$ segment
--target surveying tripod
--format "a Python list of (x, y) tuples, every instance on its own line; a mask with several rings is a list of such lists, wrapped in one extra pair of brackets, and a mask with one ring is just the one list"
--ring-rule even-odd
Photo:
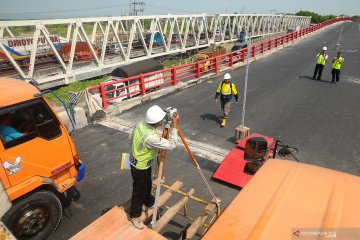
[[(167, 149), (160, 149), (158, 152), (157, 162), (157, 166), (155, 172), (155, 178), (157, 179), (156, 184), (156, 188), (154, 208), (151, 224), (153, 228), (156, 223), (157, 219), (157, 215), (159, 207), (159, 199), (160, 195), (161, 185), (164, 181), (164, 172), (166, 161), (167, 153)], [(200, 175), (210, 193), (218, 208), (220, 207), (220, 200), (216, 197), (204, 175), (200, 167), (198, 162), (195, 157), (188, 145), (181, 131), (177, 125), (177, 132), (183, 143), (192, 160)], [(166, 139), (169, 139), (171, 129), (172, 119), (168, 120), (168, 118), (164, 126), (162, 137)]]

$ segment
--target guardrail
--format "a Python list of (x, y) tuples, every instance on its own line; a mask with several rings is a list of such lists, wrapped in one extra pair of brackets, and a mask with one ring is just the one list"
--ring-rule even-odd
[[(211, 72), (218, 74), (220, 73), (221, 68), (228, 67), (232, 68), (236, 63), (245, 62), (247, 51), (247, 47), (239, 50), (188, 64), (185, 64), (164, 69), (117, 80), (111, 82), (107, 82), (94, 86), (88, 88), (89, 91), (98, 91), (102, 100), (102, 107), (107, 108), (109, 102), (125, 96), (129, 98), (133, 96), (140, 95), (142, 96), (153, 90), (166, 85), (171, 85), (175, 86), (179, 82), (200, 77)], [(267, 52), (291, 42), (334, 23), (341, 21), (355, 21), (354, 19), (345, 17), (343, 18), (336, 18), (283, 35), (251, 45), (250, 55), (252, 59)], [(106, 97), (112, 93), (125, 90), (126, 93), (113, 97)], [(108, 86), (113, 86), (120, 83), (124, 83), (125, 86), (118, 88), (113, 87), (111, 90), (106, 90)], [(146, 78), (154, 75), (158, 76), (155, 78), (148, 79)]]

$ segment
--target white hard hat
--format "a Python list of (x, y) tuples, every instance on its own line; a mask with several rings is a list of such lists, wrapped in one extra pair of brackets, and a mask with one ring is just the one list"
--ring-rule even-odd
[(224, 78), (222, 79), (227, 80), (231, 79), (231, 75), (229, 73), (225, 73)]
[(145, 117), (146, 122), (150, 124), (154, 124), (159, 122), (162, 121), (166, 114), (158, 105), (154, 105), (147, 110), (146, 115), (146, 119)]
[(327, 47), (325, 46), (321, 49), (325, 51), (327, 50)]

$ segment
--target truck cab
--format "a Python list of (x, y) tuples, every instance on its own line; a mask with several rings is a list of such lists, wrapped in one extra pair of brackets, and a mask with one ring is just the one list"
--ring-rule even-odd
[(23, 81), (9, 78), (0, 78), (0, 169), (0, 179), (13, 206), (3, 215), (2, 220), (18, 239), (45, 239), (57, 228), (62, 216), (62, 206), (60, 200), (61, 196), (78, 181), (81, 181), (84, 175), (84, 164), (80, 161), (73, 142), (65, 126), (40, 92), (32, 85)]

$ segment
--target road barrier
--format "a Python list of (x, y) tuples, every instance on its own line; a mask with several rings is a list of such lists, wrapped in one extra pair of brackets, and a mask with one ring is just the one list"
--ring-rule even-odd
[[(98, 91), (102, 100), (102, 107), (107, 108), (110, 101), (126, 96), (129, 98), (139, 95), (143, 96), (152, 91), (166, 85), (176, 85), (180, 82), (196, 78), (212, 73), (220, 74), (221, 69), (233, 68), (236, 63), (245, 63), (247, 51), (248, 49), (244, 48), (239, 50), (192, 63), (176, 66), (152, 72), (142, 74), (109, 82), (102, 83), (95, 86), (89, 87), (89, 91)], [(319, 30), (329, 25), (342, 21), (357, 21), (354, 19), (346, 17), (339, 18), (336, 18), (314, 25), (280, 36), (259, 42), (251, 46), (250, 55), (252, 59), (256, 59), (257, 56), (261, 56), (279, 47), (295, 41), (309, 34)], [(116, 97), (108, 98), (107, 96), (111, 93), (118, 91), (122, 91), (125, 89), (125, 93)], [(120, 88), (108, 87), (119, 83), (125, 83), (126, 86)], [(145, 80), (146, 77), (154, 75), (155, 73), (161, 76), (150, 80)], [(155, 84), (157, 80), (161, 84)], [(133, 91), (129, 89), (138, 89)], [(209, 60), (210, 64), (206, 64)]]

